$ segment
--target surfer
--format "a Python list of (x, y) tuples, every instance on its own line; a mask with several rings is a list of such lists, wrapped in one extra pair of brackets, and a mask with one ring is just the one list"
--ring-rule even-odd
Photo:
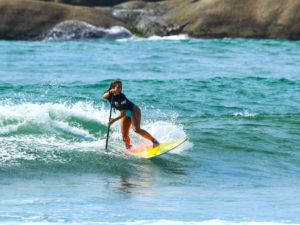
[(121, 119), (121, 129), (123, 140), (125, 144), (127, 149), (129, 149), (132, 147), (130, 143), (129, 133), (129, 129), (131, 125), (134, 131), (143, 137), (153, 142), (153, 147), (159, 146), (159, 142), (153, 137), (145, 130), (140, 128), (141, 116), (141, 111), (139, 107), (127, 99), (125, 95), (122, 92), (122, 82), (118, 80), (111, 81), (110, 88), (103, 94), (103, 98), (109, 100), (109, 102), (112, 102), (112, 107), (122, 112), (118, 117), (111, 119), (108, 124), (111, 125), (115, 122)]

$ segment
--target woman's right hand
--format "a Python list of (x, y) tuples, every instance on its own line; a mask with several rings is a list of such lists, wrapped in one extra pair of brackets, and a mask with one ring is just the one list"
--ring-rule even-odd
[(114, 93), (110, 92), (112, 91), (110, 90), (108, 91), (103, 94), (103, 98), (105, 99), (109, 99), (109, 96)]
[(109, 126), (111, 126), (115, 121), (116, 123), (116, 119), (112, 118), (108, 123)]
[(110, 95), (111, 94), (115, 94), (115, 90), (114, 89), (110, 89), (112, 90), (109, 90)]

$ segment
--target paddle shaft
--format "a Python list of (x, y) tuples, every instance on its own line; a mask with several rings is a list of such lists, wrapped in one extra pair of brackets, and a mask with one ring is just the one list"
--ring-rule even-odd
[[(108, 125), (107, 131), (106, 144), (105, 149), (107, 153), (108, 142), (110, 129), (110, 125)], [(111, 119), (112, 109), (113, 97), (114, 97), (112, 93), (112, 96), (110, 104), (111, 104), (109, 118), (108, 123)]]

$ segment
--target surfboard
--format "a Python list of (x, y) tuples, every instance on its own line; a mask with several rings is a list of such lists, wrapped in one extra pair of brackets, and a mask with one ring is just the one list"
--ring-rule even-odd
[(186, 138), (184, 139), (175, 140), (168, 142), (162, 143), (158, 146), (154, 148), (153, 147), (152, 145), (143, 146), (135, 147), (137, 148), (126, 149), (126, 153), (137, 156), (137, 157), (146, 158), (152, 158), (161, 155), (170, 151), (174, 149), (183, 143), (188, 139)]

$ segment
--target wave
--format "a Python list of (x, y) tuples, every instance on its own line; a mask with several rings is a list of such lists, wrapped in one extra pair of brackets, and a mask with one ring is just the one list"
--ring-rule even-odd
[[(47, 133), (56, 133), (55, 129), (62, 130), (71, 134), (80, 135), (87, 132), (84, 127), (90, 123), (97, 124), (105, 124), (104, 119), (104, 114), (107, 113), (106, 110), (100, 110), (95, 109), (92, 103), (78, 102), (74, 104), (60, 103), (24, 103), (13, 105), (0, 104), (0, 122), (1, 126), (0, 131), (1, 134), (32, 134), (49, 132)], [(65, 123), (74, 124), (75, 128)]]
[(65, 21), (58, 24), (44, 34), (42, 39), (45, 41), (64, 41), (68, 40), (89, 39), (101, 39), (114, 40), (119, 39), (128, 38), (132, 37), (132, 33), (124, 27), (118, 26), (114, 26), (109, 29), (107, 29), (100, 27), (96, 27), (83, 21), (69, 20), (70, 21)]
[[(0, 164), (2, 169), (13, 167), (20, 168), (50, 168), (64, 168), (68, 170), (74, 168), (81, 170), (97, 170), (104, 167), (102, 158), (108, 156), (114, 158), (116, 163), (129, 156), (123, 153), (124, 145), (121, 139), (121, 133), (120, 128), (117, 123), (111, 127), (111, 133), (109, 141), (109, 152), (105, 152), (104, 148), (105, 146), (107, 126), (106, 126), (109, 113), (109, 108), (103, 105), (98, 108), (94, 106), (92, 102), (60, 103), (31, 103), (31, 102), (16, 104), (0, 102)], [(182, 125), (178, 124), (175, 119), (168, 121), (155, 120), (145, 118), (142, 125), (146, 129), (161, 142), (187, 137)], [(132, 145), (137, 146), (151, 143), (130, 130)], [(177, 154), (191, 147), (192, 143), (188, 142), (172, 153)]]

